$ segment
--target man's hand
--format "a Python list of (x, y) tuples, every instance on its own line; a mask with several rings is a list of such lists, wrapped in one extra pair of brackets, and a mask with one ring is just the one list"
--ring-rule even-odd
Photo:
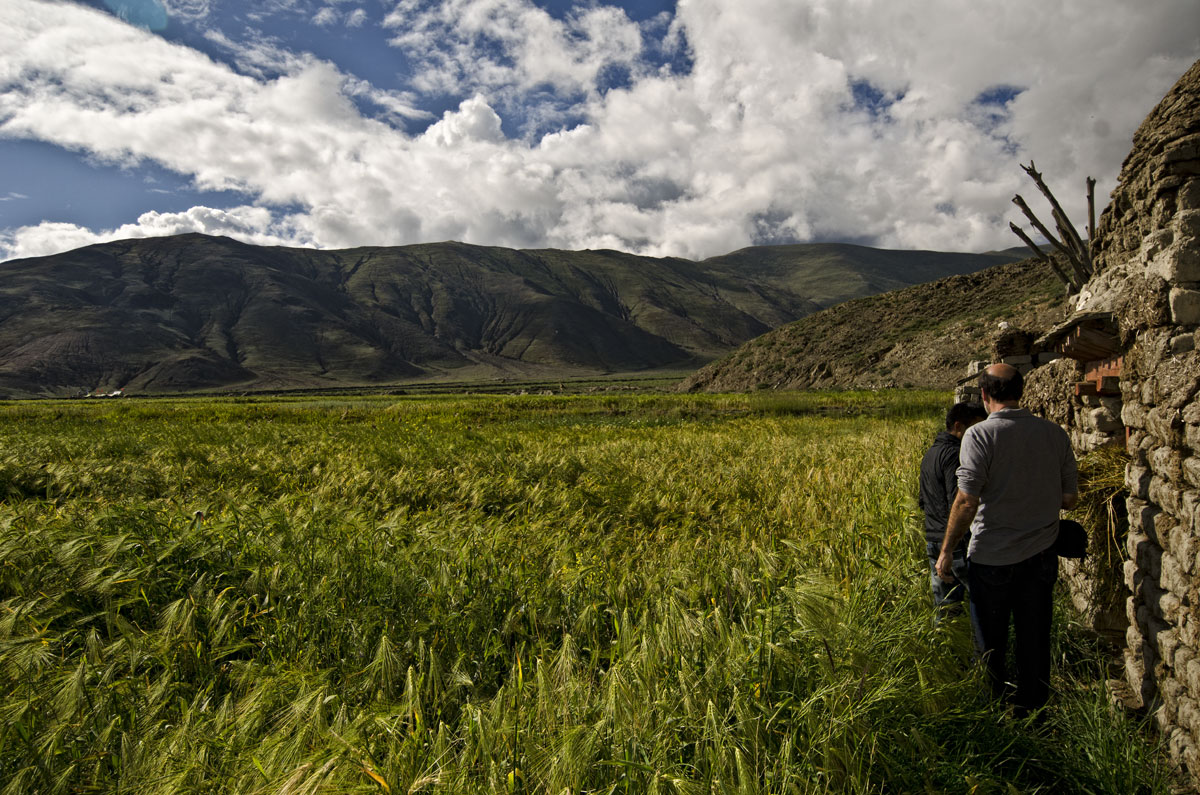
[(980, 504), (980, 498), (960, 491), (956, 492), (951, 509), (945, 536), (936, 566), (938, 577), (948, 584), (957, 581), (952, 572), (953, 551), (967, 532)]
[(951, 584), (957, 581), (952, 572), (953, 559), (952, 552), (946, 549), (942, 549), (939, 555), (936, 566), (937, 572), (940, 579), (946, 583)]

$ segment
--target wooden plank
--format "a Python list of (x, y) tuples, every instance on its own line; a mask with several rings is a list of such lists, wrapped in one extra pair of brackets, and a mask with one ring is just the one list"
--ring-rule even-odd
[(1068, 357), (1082, 362), (1086, 362), (1105, 358), (1112, 353), (1111, 348), (1089, 345), (1085, 343), (1076, 342), (1074, 343), (1066, 343), (1061, 347), (1061, 352)]

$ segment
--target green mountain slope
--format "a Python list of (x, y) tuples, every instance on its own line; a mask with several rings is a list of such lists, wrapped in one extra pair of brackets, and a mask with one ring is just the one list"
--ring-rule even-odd
[(961, 376), (969, 360), (991, 358), (991, 344), (1002, 320), (1022, 329), (1046, 329), (1063, 318), (1063, 286), (1044, 265), (1030, 259), (842, 303), (767, 333), (693, 374), (680, 385), (680, 390), (737, 391), (770, 388), (918, 387), (951, 388)]
[(58, 255), (0, 263), (0, 393), (16, 396), (67, 394), (99, 388), (144, 392), (369, 385), (438, 378), (547, 377), (696, 367), (771, 329), (846, 298), (951, 273), (969, 273), (1012, 256), (880, 251), (853, 246), (824, 245), (753, 248), (701, 262), (641, 257), (612, 251), (515, 250), (450, 243), (327, 251), (246, 245), (226, 238), (184, 235), (106, 243)]

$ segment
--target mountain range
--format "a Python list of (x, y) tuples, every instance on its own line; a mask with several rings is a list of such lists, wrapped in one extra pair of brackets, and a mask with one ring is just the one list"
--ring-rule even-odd
[(220, 237), (190, 234), (109, 242), (51, 256), (0, 262), (0, 396), (58, 396), (122, 388), (127, 394), (385, 385), (416, 381), (548, 377), (694, 369), (773, 329), (847, 300), (1018, 260), (1014, 252), (979, 254), (882, 250), (841, 243), (754, 247), (697, 262), (678, 258), (650, 258), (614, 251), (517, 250), (450, 243), (329, 250), (255, 246)]

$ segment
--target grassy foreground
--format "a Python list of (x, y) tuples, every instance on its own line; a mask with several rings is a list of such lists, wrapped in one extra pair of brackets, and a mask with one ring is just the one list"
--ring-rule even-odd
[(1041, 729), (1013, 720), (984, 700), (965, 625), (931, 628), (927, 573), (914, 496), (917, 465), (945, 407), (941, 393), (778, 395), (106, 402), (1, 405), (0, 418), (0, 789), (3, 793), (692, 792), (1166, 792), (1166, 774), (1142, 728), (1106, 705), (1104, 658), (1060, 609), (1057, 623), (1054, 709)]

